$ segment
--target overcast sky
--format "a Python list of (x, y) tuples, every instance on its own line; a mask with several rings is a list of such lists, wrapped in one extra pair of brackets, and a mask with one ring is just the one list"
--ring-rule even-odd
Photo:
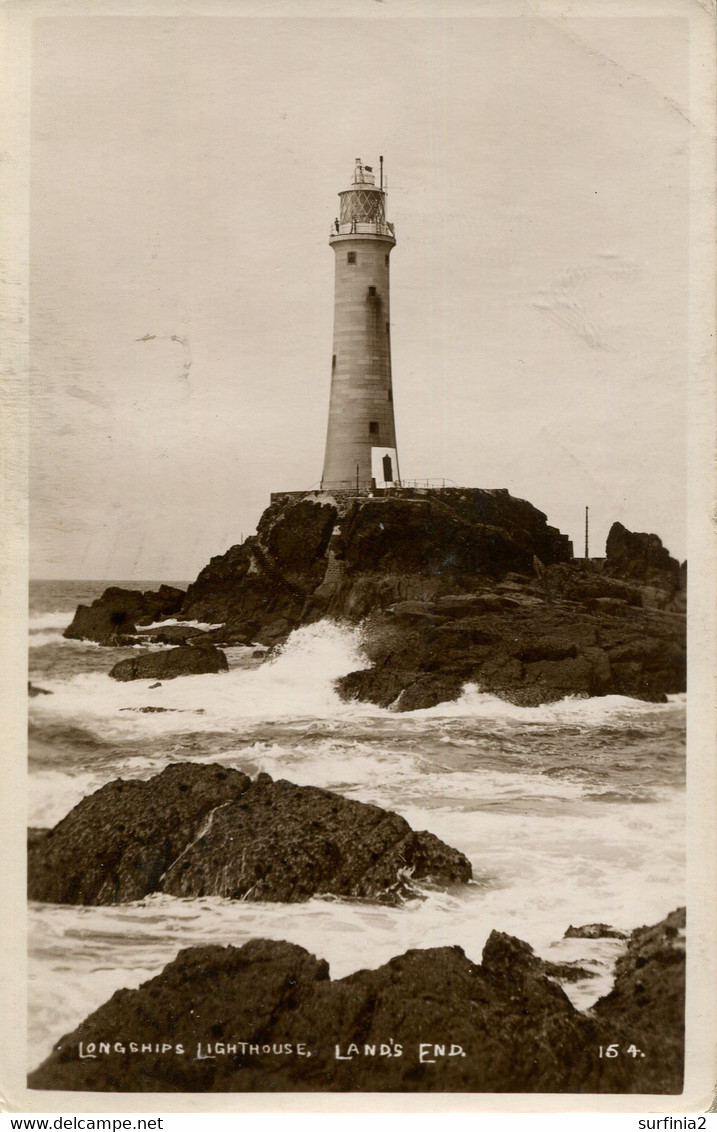
[(31, 323), (32, 403), (32, 576), (190, 580), (209, 559), (253, 531), (271, 491), (311, 488), (321, 476), (330, 380), (334, 256), (327, 235), (357, 155), (375, 166), (383, 153), (389, 182), (388, 217), (396, 226), (391, 299), (394, 392), (400, 466), (405, 478), (440, 477), (468, 486), (503, 487), (535, 504), (582, 549), (584, 505), (591, 506), (591, 552), (601, 554), (611, 521), (659, 533), (673, 554), (684, 558), (689, 142), (687, 22), (678, 19), (392, 18), (376, 4), (377, 18), (48, 18), (35, 20), (32, 68)]

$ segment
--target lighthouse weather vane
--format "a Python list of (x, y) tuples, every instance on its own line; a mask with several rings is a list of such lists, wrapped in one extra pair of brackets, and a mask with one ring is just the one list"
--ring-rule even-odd
[(381, 156), (379, 186), (375, 182), (373, 168), (356, 159), (352, 183), (340, 194), (340, 214), (335, 220), (329, 241), (335, 252), (335, 301), (330, 403), (322, 490), (359, 491), (399, 484), (391, 364), (389, 296), (389, 256), (396, 242), (393, 225), (386, 220), (386, 195)]

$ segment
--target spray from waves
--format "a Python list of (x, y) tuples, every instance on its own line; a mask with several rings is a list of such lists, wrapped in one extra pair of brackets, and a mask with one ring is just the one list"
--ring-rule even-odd
[(46, 631), (36, 631), (30, 634), (29, 643), (29, 648), (38, 648), (50, 645), (65, 644), (65, 640), (60, 632)]
[[(98, 725), (125, 733), (141, 726), (143, 733), (161, 733), (187, 729), (187, 717), (193, 714), (192, 730), (234, 729), (246, 720), (309, 719), (332, 717), (338, 712), (356, 713), (356, 705), (343, 704), (333, 687), (335, 679), (367, 664), (361, 652), (359, 632), (325, 621), (296, 630), (276, 656), (255, 667), (238, 667), (225, 674), (196, 675), (162, 682), (160, 687), (151, 687), (155, 680), (139, 680), (126, 683), (114, 681), (105, 674), (84, 673), (63, 681), (44, 681), (53, 695), (36, 704), (39, 720), (71, 718), (83, 726)], [(164, 708), (164, 712), (140, 718), (131, 710), (147, 706)]]
[(28, 628), (31, 633), (42, 630), (52, 629), (60, 632), (66, 628), (72, 621), (75, 613), (75, 609), (67, 611), (60, 611), (44, 612), (35, 615), (31, 615), (28, 620)]
[(71, 775), (53, 770), (45, 770), (31, 776), (28, 783), (28, 826), (38, 828), (50, 828), (54, 826), (85, 798), (117, 776), (98, 769), (96, 773), (80, 773)]

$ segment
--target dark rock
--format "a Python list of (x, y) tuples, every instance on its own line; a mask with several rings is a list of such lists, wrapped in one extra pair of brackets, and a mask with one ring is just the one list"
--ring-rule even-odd
[(588, 607), (607, 609), (607, 601), (622, 605), (641, 606), (641, 588), (636, 584), (608, 576), (595, 564), (576, 559), (574, 562), (550, 565), (544, 572), (542, 583), (545, 595), (551, 599), (561, 598), (565, 600), (582, 604)]
[(525, 647), (519, 648), (514, 654), (522, 663), (529, 663), (541, 661), (553, 662), (576, 658), (578, 653), (577, 645), (574, 641), (552, 636), (545, 636), (537, 639)]
[(136, 617), (121, 608), (108, 605), (99, 605), (95, 602), (91, 607), (79, 605), (71, 623), (63, 632), (63, 637), (71, 639), (90, 640), (109, 647), (117, 647), (133, 644), (136, 625)]
[(114, 780), (83, 800), (47, 834), (43, 842), (29, 855), (28, 878), (29, 898), (53, 903), (110, 904), (136, 900), (160, 888), (161, 876), (198, 833), (202, 824), (217, 807), (241, 795), (251, 780), (239, 772), (214, 766), (171, 765), (149, 782)]
[(667, 1091), (676, 1093), (681, 1091), (684, 1059), (685, 995), (685, 908), (680, 908), (656, 925), (637, 929), (631, 933), (626, 953), (617, 960), (613, 990), (598, 1001), (592, 1011), (598, 1020), (609, 1020), (622, 1030), (628, 1041), (645, 1054), (644, 1059), (636, 1055), (641, 1064), (645, 1092)]
[(618, 598), (600, 597), (587, 598), (585, 603), (588, 608), (598, 613), (603, 613), (613, 615), (627, 615), (629, 607), (628, 603), (624, 599)]
[(620, 523), (615, 521), (610, 530), (606, 544), (606, 556), (604, 569), (607, 573), (635, 581), (639, 583), (673, 591), (680, 587), (680, 565), (668, 552), (657, 535), (640, 532), (631, 532)]
[(434, 602), (424, 601), (403, 601), (389, 607), (387, 611), (390, 614), (399, 619), (405, 619), (410, 621), (416, 618), (421, 619), (428, 617), (435, 619), (436, 606)]
[[(261, 900), (299, 901), (321, 893), (352, 897), (374, 897), (393, 888), (407, 893), (411, 890), (399, 880), (404, 869), (415, 879), (429, 878), (441, 885), (466, 882), (471, 874), (467, 859), (427, 833), (415, 834), (400, 816), (312, 788), (303, 788), (284, 781), (273, 782), (268, 775), (259, 775), (239, 806), (229, 806), (217, 814), (210, 830), (164, 877), (162, 890), (178, 896), (200, 895), (209, 891), (223, 896)], [(217, 862), (222, 862), (221, 877), (217, 877)]]
[(384, 666), (380, 670), (371, 668), (352, 672), (338, 679), (335, 685), (342, 698), (347, 701), (369, 702), (383, 708), (390, 707), (415, 679), (415, 672), (396, 670)]
[(268, 647), (283, 643), (287, 638), (291, 631), (291, 623), (284, 618), (279, 618), (264, 626), (256, 635), (256, 643)]
[(244, 543), (232, 546), (222, 555), (214, 556), (202, 570), (194, 583), (189, 585), (181, 613), (186, 618), (212, 623), (223, 623), (227, 621), (232, 599), (240, 593), (245, 583), (249, 583), (249, 573), (251, 566), (251, 548), (255, 540), (249, 537)]
[(87, 639), (103, 645), (116, 646), (132, 642), (138, 620), (154, 619), (163, 616), (168, 617), (178, 611), (184, 598), (184, 592), (174, 587), (162, 585), (158, 591), (148, 591), (144, 592), (109, 586), (90, 606), (79, 605), (72, 622), (64, 631), (63, 636), (69, 639)]
[(530, 535), (516, 520), (516, 510), (526, 506), (523, 501), (474, 489), (463, 493), (464, 501), (449, 491), (434, 492), (425, 497), (396, 497), (356, 502), (343, 520), (337, 553), (350, 572), (422, 573), (431, 576), (484, 573), (495, 578), (517, 568), (529, 568), (535, 551), (534, 539), (541, 544), (539, 513), (530, 507), (533, 529)]
[(186, 642), (194, 647), (204, 647), (208, 645), (215, 645), (221, 647), (247, 646), (254, 642), (254, 635), (259, 627), (255, 624), (251, 625), (234, 623), (224, 625), (215, 629), (202, 631), (201, 636), (192, 637)]
[[(240, 948), (211, 946), (186, 949), (157, 976), (135, 990), (121, 990), (56, 1045), (52, 1054), (29, 1078), (30, 1088), (126, 1092), (360, 1091), (377, 1092), (679, 1093), (682, 1073), (667, 1047), (680, 1026), (651, 999), (639, 1021), (640, 1033), (651, 1034), (647, 1058), (601, 1058), (598, 1050), (616, 1042), (626, 1049), (633, 1029), (624, 1029), (619, 1004), (594, 1018), (577, 1012), (563, 992), (541, 969), (541, 961), (520, 941), (495, 931), (485, 946), (482, 964), (473, 963), (458, 946), (409, 951), (378, 968), (331, 981), (327, 964), (295, 944), (254, 938)], [(79, 1042), (169, 1043), (170, 1053), (109, 1052), (93, 1059), (79, 1059)], [(664, 968), (668, 997), (680, 997), (678, 963)], [(666, 1036), (657, 1018), (674, 1028)]]
[[(552, 603), (476, 614), (438, 622), (416, 616), (399, 619), (388, 611), (376, 613), (366, 621), (365, 652), (372, 665), (341, 678), (336, 685), (340, 695), (402, 710), (433, 706), (457, 696), (467, 683), (524, 707), (575, 696), (595, 696), (613, 693), (664, 703), (666, 694), (685, 690), (686, 648), (683, 619), (661, 616), (634, 605), (618, 617), (586, 610), (576, 603), (557, 599)], [(454, 605), (435, 601), (436, 611), (474, 609), (469, 600)]]
[(228, 671), (228, 666), (225, 654), (215, 647), (197, 648), (186, 645), (164, 651), (151, 652), (127, 658), (114, 665), (109, 674), (114, 679), (123, 681), (160, 678), (166, 680), (181, 676)]
[(33, 685), (32, 682), (28, 681), (28, 693), (29, 697), (36, 697), (40, 695), (52, 695), (52, 692), (39, 686)]
[(624, 939), (628, 938), (627, 934), (603, 923), (593, 923), (576, 927), (570, 925), (564, 934), (564, 938), (578, 938), (593, 939), (609, 938)]
[[(250, 643), (266, 622), (284, 618), (292, 629), (298, 625), (307, 598), (322, 582), (326, 569), (326, 552), (336, 519), (337, 508), (320, 497), (310, 496), (300, 501), (292, 500), (283, 505), (273, 503), (262, 515), (257, 528), (257, 535), (232, 548), (224, 555), (213, 558), (188, 588), (181, 614), (186, 618), (225, 623), (241, 634), (240, 644)], [(253, 626), (249, 633), (243, 626)]]
[[(355, 500), (341, 510), (329, 496), (309, 495), (300, 501), (290, 496), (277, 497), (260, 519), (256, 536), (213, 559), (188, 589), (181, 615), (241, 627), (251, 622), (257, 635), (268, 621), (283, 617), (292, 627), (326, 613), (359, 619), (372, 608), (423, 595), (400, 592), (408, 577), (415, 579), (418, 588), (444, 578), (475, 577), (476, 571), (493, 578), (530, 567), (532, 555), (538, 552), (547, 563), (569, 560), (570, 542), (547, 524), (544, 514), (525, 501), (510, 496), (508, 492), (473, 489), (445, 489), (429, 492), (403, 489), (380, 498)], [(345, 581), (327, 583), (330, 546), (335, 570)], [(366, 596), (364, 575), (377, 575), (373, 597)], [(459, 592), (452, 585), (445, 592)]]
[(118, 709), (121, 711), (129, 711), (148, 714), (157, 713), (175, 712), (184, 710), (185, 709), (169, 708), (158, 706), (145, 706), (141, 707), (125, 707)]
[(161, 603), (161, 611), (163, 615), (171, 615), (178, 611), (186, 595), (182, 588), (161, 584), (157, 593), (158, 598)]
[[(322, 560), (327, 550), (337, 516), (337, 508), (332, 504), (313, 497), (285, 507), (269, 508), (262, 517), (257, 528), (257, 534), (272, 560), (278, 564), (284, 578), (295, 583), (302, 588), (314, 589), (322, 579), (325, 568)], [(306, 585), (309, 578), (313, 584)]]
[(454, 701), (462, 692), (462, 680), (448, 672), (443, 674), (427, 674), (416, 679), (409, 678), (393, 703), (394, 710), (405, 711), (420, 710), (433, 707), (438, 704)]
[(202, 631), (197, 634), (192, 635), (186, 642), (189, 647), (196, 649), (213, 649), (216, 643), (212, 640), (207, 632)]
[(434, 606), (437, 612), (451, 618), (461, 619), (489, 612), (498, 612), (502, 607), (501, 599), (498, 595), (488, 592), (479, 593), (449, 594), (437, 599)]
[(138, 899), (156, 890), (179, 896), (217, 895), (236, 899), (298, 901), (322, 894), (354, 898), (389, 897), (396, 901), (416, 894), (415, 880), (442, 886), (466, 883), (472, 875), (469, 860), (427, 832), (415, 833), (401, 816), (312, 787), (301, 787), (260, 774), (254, 782), (241, 773), (212, 766), (177, 764), (147, 782), (112, 782), (82, 801), (48, 835), (40, 848), (29, 856), (29, 897), (57, 903), (102, 904)]

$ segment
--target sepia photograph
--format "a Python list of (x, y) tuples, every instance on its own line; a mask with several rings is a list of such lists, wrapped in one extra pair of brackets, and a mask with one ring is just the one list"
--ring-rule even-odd
[(684, 975), (692, 940), (707, 941), (688, 889), (703, 850), (690, 800), (705, 750), (698, 721), (685, 730), (711, 637), (695, 577), (702, 517), (694, 493), (711, 396), (695, 353), (695, 200), (700, 137), (695, 53), (713, 25), (698, 3), (576, 7), (540, 13), (520, 4), (439, 6), (354, 0), (344, 7), (195, 7), (36, 8), (28, 26), (28, 618), (26, 1106), (93, 1109), (104, 1094), (120, 1110), (128, 1093), (150, 1110), (205, 1094), (224, 1111), (241, 1110), (246, 1094), (387, 1095), (456, 1094), (475, 1110), (521, 1093), (544, 1104), (653, 1097), (653, 1109), (695, 1111)]

